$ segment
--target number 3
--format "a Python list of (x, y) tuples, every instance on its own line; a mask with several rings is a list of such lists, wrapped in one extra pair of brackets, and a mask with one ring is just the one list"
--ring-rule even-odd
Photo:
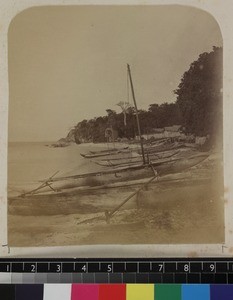
[(56, 272), (61, 272), (61, 265), (59, 264), (57, 264), (57, 268)]

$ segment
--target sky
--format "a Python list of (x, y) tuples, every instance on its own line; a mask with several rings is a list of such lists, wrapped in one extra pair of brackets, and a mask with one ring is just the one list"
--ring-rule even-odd
[(122, 101), (127, 101), (127, 78), (126, 65), (130, 63), (138, 109), (147, 109), (151, 103), (175, 102), (176, 97), (173, 91), (177, 88), (184, 72), (188, 70), (190, 65), (202, 52), (210, 52), (213, 46), (222, 46), (222, 38), (218, 24), (211, 15), (203, 11), (192, 7), (167, 5), (161, 6), (92, 6), (56, 6), (31, 8), (19, 14), (12, 20), (8, 34), (9, 76), (9, 141), (55, 141), (65, 136), (74, 125), (83, 120), (106, 115), (106, 109), (120, 110), (116, 104)]

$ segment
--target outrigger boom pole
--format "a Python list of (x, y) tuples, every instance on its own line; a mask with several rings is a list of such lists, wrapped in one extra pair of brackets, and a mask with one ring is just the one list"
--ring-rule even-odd
[(143, 143), (142, 139), (140, 126), (138, 112), (135, 96), (133, 84), (131, 74), (130, 66), (131, 65), (127, 64), (128, 73), (130, 81), (132, 96), (133, 99), (136, 112), (136, 116), (138, 131), (141, 147), (142, 154), (143, 160), (143, 164), (146, 164), (145, 156), (144, 152)]

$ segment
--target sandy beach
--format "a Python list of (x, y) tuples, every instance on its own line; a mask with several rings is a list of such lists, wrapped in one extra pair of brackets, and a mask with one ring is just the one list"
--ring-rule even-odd
[(38, 196), (9, 199), (9, 213), (8, 218), (9, 246), (51, 246), (101, 244), (159, 244), (220, 243), (224, 242), (224, 202), (223, 198), (221, 168), (218, 155), (212, 154), (209, 158), (198, 165), (184, 172), (165, 176), (160, 178), (146, 187), (135, 196), (113, 216), (108, 224), (105, 217), (105, 210), (111, 211), (132, 193), (139, 189), (140, 185), (135, 185), (124, 187), (80, 191), (68, 194)]

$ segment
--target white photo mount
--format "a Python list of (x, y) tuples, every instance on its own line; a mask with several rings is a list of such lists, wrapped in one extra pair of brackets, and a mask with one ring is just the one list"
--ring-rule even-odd
[(111, 257), (202, 257), (232, 256), (233, 252), (233, 164), (232, 156), (233, 150), (232, 128), (233, 96), (232, 81), (233, 83), (233, 44), (232, 29), (233, 25), (232, 18), (233, 4), (231, 0), (225, 0), (224, 2), (211, 0), (201, 1), (196, 0), (188, 1), (183, 0), (171, 1), (153, 0), (147, 1), (146, 5), (167, 5), (171, 4), (195, 7), (204, 10), (213, 16), (219, 24), (223, 38), (223, 55), (224, 61), (223, 70), (224, 86), (223, 90), (224, 134), (223, 138), (224, 142), (224, 179), (225, 193), (224, 197), (225, 201), (225, 244), (215, 244), (163, 245), (159, 244), (151, 245), (111, 245), (48, 247), (8, 248), (7, 220), (7, 149), (8, 139), (7, 135), (8, 121), (8, 101), (9, 97), (8, 74), (8, 50), (7, 38), (9, 25), (13, 18), (19, 13), (26, 9), (37, 6), (72, 5), (145, 5), (143, 1), (109, 1), (81, 1), (41, 0), (43, 1), (27, 0), (16, 1), (10, 0), (8, 1), (0, 0), (0, 55), (1, 59), (0, 64), (0, 145), (0, 164), (1, 168), (0, 177), (0, 253), (2, 257)]

